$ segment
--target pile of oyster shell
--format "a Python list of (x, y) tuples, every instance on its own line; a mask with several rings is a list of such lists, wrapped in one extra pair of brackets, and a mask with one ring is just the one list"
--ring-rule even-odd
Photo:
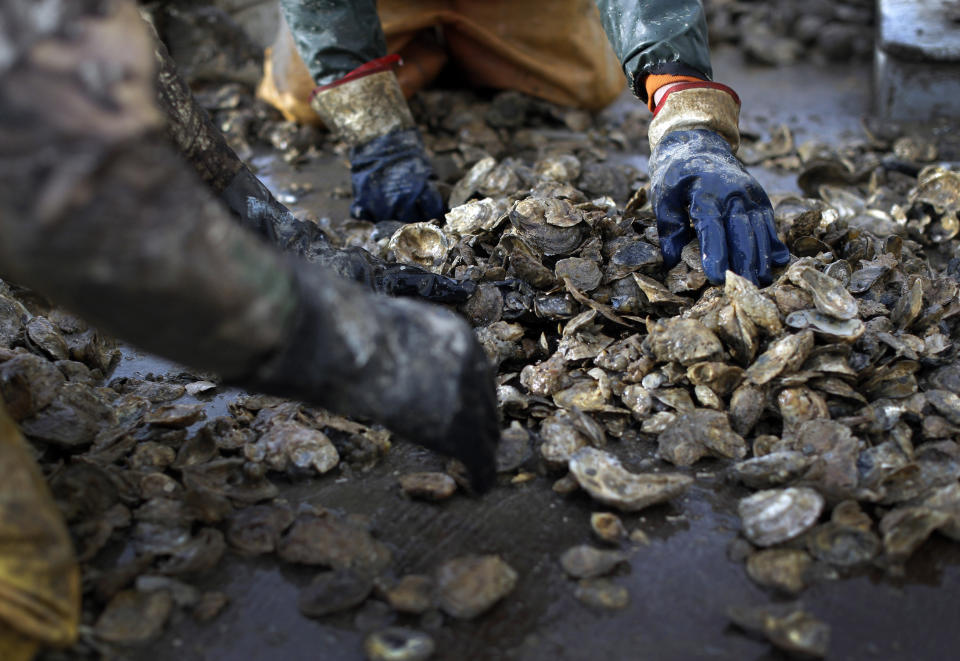
[[(764, 289), (730, 273), (722, 288), (707, 284), (694, 242), (675, 268), (664, 271), (643, 177), (611, 156), (644, 134), (645, 123), (615, 124), (506, 92), (484, 102), (466, 93), (429, 92), (414, 102), (451, 210), (443, 219), (409, 225), (347, 221), (337, 226), (334, 241), (480, 283), (476, 296), (462, 307), (495, 366), (503, 425), (497, 468), (511, 484), (550, 474), (558, 495), (580, 489), (604, 507), (633, 512), (678, 498), (703, 476), (721, 473), (743, 486), (741, 538), (730, 549), (752, 579), (778, 593), (795, 596), (813, 582), (876, 567), (895, 572), (932, 533), (960, 540), (960, 368), (957, 345), (960, 172), (939, 165), (936, 144), (917, 136), (874, 136), (840, 148), (812, 143), (796, 145), (786, 126), (765, 140), (745, 140), (743, 160), (797, 173), (801, 196), (774, 198), (778, 228), (794, 257)], [(195, 374), (110, 378), (118, 354), (109, 339), (27, 291), (5, 283), (0, 288), (0, 388), (11, 412), (33, 444), (77, 543), (86, 578), (83, 653), (153, 640), (178, 609), (205, 621), (223, 610), (227, 597), (192, 585), (229, 551), (324, 569), (300, 596), (300, 610), (312, 618), (355, 607), (375, 593), (397, 612), (471, 618), (483, 612), (515, 588), (517, 573), (496, 555), (452, 558), (433, 573), (387, 579), (392, 554), (361, 520), (282, 501), (275, 477), (316, 477), (346, 466), (369, 467), (390, 449), (389, 433), (277, 398), (227, 393), (209, 377)], [(593, 608), (624, 608), (630, 595), (608, 575), (629, 557), (623, 546), (647, 540), (614, 514), (597, 511), (590, 521), (597, 543), (614, 548), (573, 547), (557, 559), (576, 583), (575, 596)], [(257, 110), (253, 120), (245, 93), (229, 85), (207, 99), (219, 121), (234, 120), (237, 140), (264, 139), (296, 160), (335, 146)], [(793, 604), (786, 609), (731, 609), (732, 620), (790, 650), (823, 655), (830, 629)], [(371, 634), (366, 647), (370, 658), (427, 658), (434, 643), (420, 631), (392, 628)], [(450, 475), (426, 473), (403, 476), (399, 486), (412, 497), (442, 500), (456, 491)], [(227, 414), (206, 421), (211, 398), (230, 398)], [(130, 549), (117, 563), (102, 560), (119, 546)]]
[[(360, 605), (375, 591), (397, 612), (472, 619), (513, 590), (518, 574), (497, 555), (452, 557), (432, 575), (392, 575), (392, 551), (372, 535), (368, 521), (286, 501), (272, 478), (305, 479), (325, 474), (339, 466), (345, 471), (370, 467), (390, 448), (390, 434), (323, 411), (276, 398), (226, 391), (203, 375), (182, 373), (108, 378), (121, 356), (114, 342), (29, 291), (0, 281), (0, 390), (7, 409), (31, 443), (74, 540), (83, 571), (85, 623), (79, 643), (69, 652), (71, 658), (110, 656), (112, 649), (154, 641), (178, 610), (203, 623), (215, 617), (229, 604), (223, 592), (202, 590), (194, 584), (219, 565), (227, 551), (246, 556), (275, 555), (282, 562), (321, 568), (313, 581), (303, 589), (298, 604), (304, 616), (321, 617)], [(431, 655), (435, 643), (423, 632), (395, 627), (371, 631), (366, 647), (369, 658), (420, 659)], [(439, 500), (452, 496), (458, 485), (444, 473), (412, 473), (399, 478), (399, 487), (412, 497)], [(206, 420), (218, 397), (228, 406), (225, 415)], [(0, 523), (7, 514), (0, 506)]]
[[(710, 286), (703, 273), (696, 241), (684, 248), (682, 262), (668, 271), (661, 264), (655, 221), (642, 186), (622, 205), (609, 196), (587, 195), (580, 187), (594, 181), (575, 152), (558, 155), (546, 144), (532, 163), (490, 156), (480, 157), (450, 189), (450, 211), (443, 220), (406, 225), (348, 222), (339, 238), (385, 257), (479, 282), (478, 294), (462, 308), (498, 370), (498, 395), (504, 419), (504, 455), (523, 456), (515, 447), (533, 444), (545, 470), (556, 473), (558, 493), (579, 487), (600, 503), (630, 512), (675, 498), (695, 481), (698, 468), (721, 472), (755, 492), (739, 504), (743, 538), (737, 552), (753, 581), (793, 596), (815, 580), (870, 566), (895, 572), (933, 532), (960, 540), (960, 367), (957, 344), (960, 280), (957, 255), (960, 203), (960, 171), (935, 164), (936, 145), (915, 135), (887, 142), (875, 136), (837, 150), (811, 143), (795, 147), (788, 128), (767, 141), (749, 144), (748, 159), (795, 171), (804, 195), (775, 197), (776, 223), (793, 256), (771, 285), (761, 288), (729, 271), (724, 286)], [(634, 473), (622, 466), (615, 454), (640, 448), (677, 470)], [(809, 653), (824, 654), (825, 638), (819, 624), (812, 629)], [(500, 469), (513, 473), (520, 464), (505, 456)], [(786, 618), (808, 628), (810, 615)], [(774, 643), (786, 634), (778, 623)]]

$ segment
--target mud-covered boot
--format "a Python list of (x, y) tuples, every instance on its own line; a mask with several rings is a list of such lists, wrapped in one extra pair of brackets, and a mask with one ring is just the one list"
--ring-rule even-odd
[(495, 451), (499, 437), (499, 422), (493, 375), (483, 350), (468, 323), (450, 310), (406, 299), (370, 296), (353, 284), (326, 277), (321, 270), (295, 266), (299, 305), (288, 333), (275, 355), (268, 357), (254, 372), (236, 381), (240, 385), (255, 390), (309, 401), (342, 414), (379, 422), (402, 437), (462, 461), (468, 470), (475, 490), (486, 491), (495, 480)]

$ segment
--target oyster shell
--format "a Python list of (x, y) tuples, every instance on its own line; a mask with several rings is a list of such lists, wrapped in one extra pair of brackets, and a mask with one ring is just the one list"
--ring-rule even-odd
[(305, 469), (310, 468), (321, 474), (328, 472), (340, 462), (339, 454), (332, 442), (323, 432), (292, 421), (280, 421), (273, 423), (265, 433), (253, 444), (245, 446), (244, 455), (251, 461), (264, 463), (274, 470), (283, 471), (290, 467)]
[(407, 223), (395, 231), (388, 242), (387, 249), (394, 255), (397, 262), (416, 265), (435, 272), (440, 273), (447, 256), (452, 246), (452, 242), (443, 230), (429, 222)]
[(597, 538), (609, 544), (616, 544), (626, 539), (628, 535), (627, 531), (621, 519), (613, 513), (605, 512), (595, 512), (591, 514), (590, 522), (592, 531)]
[(468, 201), (479, 189), (488, 175), (492, 172), (497, 165), (497, 161), (492, 157), (488, 156), (476, 162), (464, 176), (454, 186), (448, 199), (448, 206), (452, 209), (459, 207)]
[(609, 578), (588, 578), (579, 580), (573, 595), (582, 603), (590, 607), (602, 610), (621, 610), (629, 606), (629, 593), (626, 587), (613, 583)]
[(786, 484), (795, 480), (803, 475), (814, 460), (801, 452), (787, 450), (771, 452), (762, 456), (756, 456), (734, 464), (730, 470), (732, 477), (742, 482), (747, 486), (758, 489), (766, 489)]
[(568, 255), (580, 244), (582, 234), (579, 225), (583, 219), (582, 214), (565, 200), (552, 198), (544, 199), (530, 197), (516, 202), (509, 212), (509, 219), (520, 235), (532, 246), (547, 256)]
[(776, 304), (761, 293), (759, 289), (750, 281), (728, 270), (725, 276), (725, 293), (758, 327), (762, 328), (772, 336), (778, 336), (782, 331), (782, 326)]
[(880, 522), (880, 531), (883, 537), (883, 547), (886, 558), (892, 563), (902, 563), (926, 540), (933, 531), (951, 523), (951, 516), (942, 510), (919, 506), (897, 508), (884, 515)]
[(568, 575), (575, 578), (588, 578), (600, 576), (610, 573), (620, 564), (626, 561), (628, 557), (624, 552), (598, 549), (588, 545), (580, 545), (571, 548), (564, 552), (560, 558), (561, 566)]
[(585, 490), (597, 501), (614, 506), (625, 511), (634, 511), (672, 499), (684, 492), (692, 484), (693, 479), (685, 475), (674, 473), (661, 473), (635, 474), (624, 469), (616, 457), (595, 448), (585, 447), (574, 453), (569, 460), (570, 472), (580, 485)]
[(347, 569), (319, 573), (300, 593), (297, 604), (299, 611), (308, 617), (318, 618), (337, 612), (350, 609), (362, 603), (372, 591), (373, 583), (369, 577)]
[(534, 169), (539, 178), (544, 181), (551, 181), (565, 183), (574, 181), (580, 176), (581, 170), (581, 163), (576, 157), (570, 154), (561, 154), (559, 155), (549, 156), (539, 161), (534, 165)]
[(804, 487), (791, 487), (783, 489), (775, 489), (760, 491), (741, 500), (738, 506), (738, 513), (741, 519), (745, 536), (756, 545), (766, 547), (795, 538), (810, 529), (816, 522), (824, 508), (824, 498), (814, 490)]
[(444, 473), (434, 472), (418, 472), (401, 475), (399, 479), (401, 489), (411, 497), (434, 501), (443, 500), (450, 497), (456, 490), (457, 485), (453, 478)]
[(648, 328), (648, 341), (658, 361), (667, 362), (676, 362), (685, 366), (698, 362), (716, 359), (722, 354), (723, 348), (718, 337), (699, 321), (693, 319), (672, 318), (653, 322)]
[(824, 314), (840, 319), (852, 319), (857, 315), (858, 309), (856, 301), (840, 282), (830, 277), (810, 266), (798, 263), (788, 269), (787, 275), (792, 282), (806, 291), (812, 296), (815, 307)]
[(720, 362), (703, 361), (694, 364), (687, 368), (687, 377), (694, 386), (707, 386), (719, 396), (726, 396), (739, 386), (744, 377), (744, 370), (740, 367)]
[(434, 606), (435, 598), (434, 599), (435, 587), (434, 581), (430, 576), (413, 574), (407, 574), (385, 590), (385, 597), (392, 608), (397, 611), (405, 613), (420, 614), (426, 612)]
[(567, 258), (558, 261), (555, 267), (556, 278), (561, 281), (567, 278), (581, 291), (589, 292), (597, 288), (601, 283), (603, 276), (597, 264), (592, 260), (580, 258)]
[(402, 627), (390, 627), (369, 634), (364, 641), (364, 651), (369, 661), (425, 661), (431, 657), (435, 649), (435, 644), (432, 638), (425, 633)]
[(846, 567), (855, 566), (868, 563), (876, 557), (881, 549), (880, 539), (872, 532), (831, 521), (818, 526), (809, 532), (806, 539), (808, 549), (818, 560), (837, 566)]
[(661, 433), (657, 440), (661, 457), (677, 466), (690, 466), (704, 456), (709, 455), (725, 458), (741, 459), (746, 455), (747, 447), (743, 438), (731, 429), (726, 413), (705, 409), (688, 411), (678, 416), (670, 427)]
[(124, 590), (116, 595), (107, 606), (94, 625), (94, 631), (97, 637), (106, 642), (124, 645), (134, 645), (147, 643), (159, 637), (174, 607), (174, 601), (169, 592), (165, 590), (142, 592), (130, 590)]
[(764, 606), (749, 608), (731, 608), (726, 612), (732, 621), (745, 630), (762, 634), (775, 646), (788, 652), (822, 658), (826, 656), (830, 640), (830, 627), (805, 611), (798, 605), (788, 604), (772, 604)]
[(744, 375), (749, 382), (756, 385), (766, 384), (785, 370), (798, 368), (806, 359), (813, 347), (814, 341), (812, 332), (808, 330), (793, 334), (786, 335), (771, 343), (769, 347), (746, 371)]
[(508, 208), (505, 200), (487, 197), (479, 200), (473, 200), (452, 208), (445, 216), (446, 223), (445, 228), (446, 232), (463, 236), (474, 235), (487, 231), (492, 231), (505, 221)]
[(278, 556), (283, 560), (291, 563), (326, 566), (335, 569), (352, 569), (365, 573), (376, 573), (388, 565), (392, 558), (389, 549), (370, 535), (366, 530), (327, 514), (322, 516), (301, 515), (281, 538), (277, 545)]
[(752, 554), (747, 561), (746, 566), (747, 572), (751, 579), (763, 586), (773, 588), (788, 595), (794, 595), (802, 591), (806, 584), (806, 575), (812, 565), (812, 559), (806, 552), (794, 549), (765, 549)]
[(865, 324), (858, 319), (838, 320), (815, 310), (799, 310), (791, 313), (785, 318), (785, 323), (792, 328), (800, 330), (808, 328), (829, 339), (853, 343), (862, 337), (866, 329)]
[(436, 575), (437, 596), (440, 608), (449, 615), (458, 619), (471, 619), (490, 609), (494, 604), (512, 591), (518, 578), (516, 571), (497, 555), (470, 555), (448, 561), (439, 568)]

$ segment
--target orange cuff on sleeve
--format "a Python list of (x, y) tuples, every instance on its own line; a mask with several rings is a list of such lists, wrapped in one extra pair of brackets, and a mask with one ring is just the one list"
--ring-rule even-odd
[(648, 107), (652, 112), (655, 106), (654, 101), (655, 92), (661, 87), (668, 84), (683, 82), (703, 82), (705, 79), (692, 76), (684, 75), (656, 74), (652, 74), (647, 76), (644, 82), (648, 100)]

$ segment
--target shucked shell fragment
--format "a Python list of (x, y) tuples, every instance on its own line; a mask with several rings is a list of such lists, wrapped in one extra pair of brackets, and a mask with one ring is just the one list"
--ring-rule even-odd
[(674, 317), (654, 322), (648, 326), (649, 333), (648, 340), (658, 361), (676, 362), (686, 366), (701, 361), (715, 360), (721, 356), (723, 348), (718, 337), (699, 321)]
[(776, 304), (761, 293), (757, 287), (750, 281), (728, 270), (725, 277), (725, 293), (758, 326), (764, 329), (772, 336), (777, 335), (783, 330)]
[(678, 416), (674, 423), (658, 436), (659, 454), (666, 460), (678, 466), (690, 466), (704, 456), (711, 455), (726, 458), (741, 459), (745, 456), (747, 448), (744, 439), (731, 429), (726, 414), (722, 412), (703, 409), (697, 409)]
[(407, 224), (398, 229), (391, 237), (388, 246), (388, 250), (393, 252), (397, 262), (416, 265), (438, 273), (441, 271), (451, 246), (450, 240), (442, 230), (429, 222)]
[(866, 327), (863, 322), (858, 319), (839, 320), (814, 310), (799, 310), (789, 314), (785, 321), (788, 326), (797, 329), (809, 328), (822, 335), (832, 339), (851, 343), (856, 341), (864, 334)]
[(812, 332), (806, 330), (799, 333), (786, 335), (771, 343), (768, 348), (745, 372), (746, 379), (753, 384), (762, 385), (770, 381), (788, 368), (796, 368), (800, 366), (812, 350), (814, 342)]
[(569, 461), (570, 472), (582, 488), (598, 501), (618, 508), (625, 511), (636, 511), (674, 498), (684, 492), (693, 483), (693, 478), (679, 473), (657, 473), (637, 474), (627, 471), (615, 456), (589, 446), (576, 452)]
[(738, 512), (741, 519), (745, 536), (756, 545), (766, 547), (795, 538), (809, 529), (816, 523), (824, 506), (824, 499), (817, 491), (804, 487), (791, 487), (791, 488), (760, 491), (741, 500), (738, 506)]
[(490, 231), (496, 228), (502, 221), (506, 219), (507, 205), (503, 199), (498, 200), (488, 197), (480, 200), (472, 200), (461, 205), (453, 208), (445, 215), (446, 222), (445, 229), (462, 236), (478, 234), (483, 231)]
[(762, 606), (749, 608), (731, 608), (727, 611), (730, 618), (735, 624), (748, 631), (762, 634), (776, 647), (791, 653), (809, 657), (825, 657), (828, 651), (830, 639), (830, 629), (829, 625), (817, 619), (795, 604), (770, 604)]
[(798, 264), (788, 268), (787, 275), (792, 282), (807, 291), (813, 298), (814, 304), (820, 312), (838, 319), (852, 319), (858, 314), (858, 307), (856, 301), (840, 282), (808, 265), (802, 265)]
[(544, 199), (531, 197), (516, 202), (509, 213), (509, 219), (523, 239), (547, 256), (564, 255), (570, 254), (580, 243), (582, 236), (579, 225), (583, 219), (582, 213), (566, 200), (555, 198)]
[(957, 214), (960, 210), (960, 172), (955, 171), (936, 166), (927, 166), (919, 173), (917, 186), (910, 192), (908, 200), (912, 204), (919, 202), (931, 205), (937, 213), (944, 215)]
[(451, 192), (448, 200), (448, 204), (451, 209), (458, 207), (463, 204), (473, 196), (479, 189), (488, 175), (493, 171), (497, 164), (496, 160), (492, 157), (485, 157), (473, 165), (463, 178), (456, 183)]

